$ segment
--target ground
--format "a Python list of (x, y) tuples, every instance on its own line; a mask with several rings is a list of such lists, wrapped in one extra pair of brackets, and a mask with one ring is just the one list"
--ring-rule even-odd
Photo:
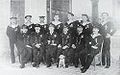
[(98, 66), (100, 67), (97, 66), (95, 67), (91, 65), (87, 72), (83, 74), (81, 72), (79, 68), (72, 67), (66, 68), (56, 68), (56, 66), (54, 65), (50, 68), (46, 68), (46, 66), (42, 64), (41, 64), (39, 68), (33, 68), (31, 65), (31, 63), (28, 63), (24, 69), (20, 69), (19, 66), (20, 65), (17, 61), (15, 64), (10, 64), (8, 60), (8, 62), (5, 62), (5, 60), (1, 61), (4, 63), (0, 63), (0, 74), (9, 75), (120, 75), (120, 73), (119, 62), (114, 60), (113, 62), (112, 60), (112, 65), (109, 69), (105, 69), (105, 68), (101, 66), (102, 67)]

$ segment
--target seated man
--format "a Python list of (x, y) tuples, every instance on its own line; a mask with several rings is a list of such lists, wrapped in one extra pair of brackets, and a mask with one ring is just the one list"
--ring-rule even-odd
[(32, 35), (32, 39), (33, 43), (32, 42), (33, 50), (33, 63), (34, 61), (33, 67), (39, 67), (39, 65), (42, 61), (43, 56), (44, 52), (43, 46), (44, 48), (44, 42), (43, 44), (44, 40), (44, 35), (41, 31), (40, 25), (38, 24), (36, 24), (34, 28), (35, 30), (36, 31), (31, 34)]
[(30, 35), (28, 33), (28, 27), (24, 25), (23, 24), (20, 35), (19, 36), (18, 42), (20, 49), (20, 61), (21, 65), (20, 68), (24, 68), (26, 63), (32, 60), (31, 59), (32, 55), (31, 57), (32, 52), (32, 48), (30, 44), (30, 40), (29, 42), (30, 38)]
[[(68, 27), (64, 27), (63, 30), (62, 34), (61, 35), (61, 41), (59, 45), (58, 46), (57, 58), (59, 58), (59, 57), (62, 53), (65, 57), (65, 66), (67, 69), (70, 62), (69, 62), (71, 55), (70, 57), (71, 53), (70, 55), (71, 50), (70, 52), (70, 48), (71, 42), (70, 44), (71, 40), (70, 35), (68, 32), (69, 28), (68, 30)], [(56, 60), (58, 61), (60, 60)], [(59, 63), (60, 62), (58, 62), (58, 63)]]
[(93, 34), (92, 32), (91, 37), (90, 35), (87, 43), (87, 53), (85, 65), (84, 65), (82, 69), (81, 67), (81, 72), (83, 73), (87, 71), (87, 70), (90, 66), (95, 56), (100, 52), (103, 41), (103, 37), (102, 36), (99, 32), (99, 29), (96, 27), (93, 28)]
[(78, 26), (77, 29), (76, 42), (75, 46), (76, 44), (76, 50), (74, 50), (74, 66), (77, 67), (78, 67), (79, 63), (79, 59), (80, 57), (81, 65), (84, 66), (86, 56), (85, 43), (85, 38), (83, 32), (83, 26)]
[(59, 38), (57, 32), (56, 34), (54, 25), (50, 24), (48, 28), (48, 31), (46, 35), (47, 35), (47, 39), (46, 37), (47, 41), (46, 52), (46, 61), (47, 67), (49, 67), (53, 64), (51, 63), (56, 63), (57, 53), (57, 47), (59, 42)]

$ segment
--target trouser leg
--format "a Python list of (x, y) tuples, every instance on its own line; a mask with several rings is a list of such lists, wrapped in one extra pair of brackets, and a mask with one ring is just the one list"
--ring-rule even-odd
[(44, 48), (43, 54), (43, 58), (41, 59), (43, 59), (43, 63), (46, 64), (46, 49)]
[(79, 61), (79, 54), (77, 53), (75, 53), (74, 58), (74, 66), (77, 67), (78, 67)]
[(85, 66), (86, 58), (86, 53), (81, 53), (80, 56), (81, 65), (84, 66)]
[(14, 41), (13, 43), (10, 39), (10, 51), (11, 49), (10, 53), (11, 59), (11, 63), (15, 63), (15, 59), (14, 48)]
[(33, 60), (34, 64), (36, 64), (37, 66), (38, 58), (38, 52), (37, 48), (34, 48), (33, 51)]
[(50, 67), (51, 65), (51, 57), (49, 53), (47, 53), (46, 56), (46, 61), (47, 67)]
[(69, 49), (68, 51), (67, 49), (67, 54), (69, 62), (68, 61), (69, 65), (71, 65), (73, 64), (73, 56), (74, 52), (73, 54), (73, 49)]
[(52, 55), (54, 60), (53, 63), (56, 63), (57, 61), (57, 48), (55, 47), (51, 50), (53, 50), (53, 54)]
[(86, 61), (85, 66), (84, 64), (84, 69), (88, 69), (90, 66), (94, 58), (94, 56), (92, 55), (88, 55)]
[(102, 64), (104, 67), (105, 63), (105, 55), (106, 57), (105, 50), (105, 46), (103, 46), (102, 55)]
[(111, 61), (110, 54), (110, 39), (107, 39), (106, 52), (106, 65), (109, 66), (110, 66)]
[(62, 53), (63, 55), (63, 52), (61, 48), (59, 48), (57, 52), (57, 59), (56, 57), (57, 66), (58, 68), (59, 61), (59, 57)]
[(110, 38), (108, 38), (104, 40), (103, 48), (102, 53), (102, 65), (105, 65), (105, 62), (107, 66), (110, 66), (111, 61), (109, 60), (111, 59), (110, 56)]
[(69, 59), (68, 54), (69, 56), (68, 51), (68, 49), (64, 49), (66, 50), (63, 50), (63, 54), (65, 55), (65, 67), (68, 68), (69, 64)]

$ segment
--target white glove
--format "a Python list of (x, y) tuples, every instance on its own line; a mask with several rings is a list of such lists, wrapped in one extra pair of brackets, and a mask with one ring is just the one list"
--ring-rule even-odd
[(48, 40), (48, 44), (50, 44), (50, 40)]
[(51, 44), (55, 46), (58, 44)]
[(73, 44), (72, 43), (72, 48), (75, 49), (77, 47)]
[(31, 46), (27, 45), (25, 46), (31, 48), (33, 48)]
[(38, 48), (40, 48), (39, 44), (34, 45)]
[(65, 49), (69, 47), (67, 45), (62, 48)]
[(58, 48), (61, 48), (61, 45), (59, 43)]
[(112, 36), (109, 34), (107, 34), (106, 38), (110, 38)]
[(92, 44), (90, 41), (89, 44)]
[(99, 47), (95, 46), (91, 46), (92, 48), (97, 49)]

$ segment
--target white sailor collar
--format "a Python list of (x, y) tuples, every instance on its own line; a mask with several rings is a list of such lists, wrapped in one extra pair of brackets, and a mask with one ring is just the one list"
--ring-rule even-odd
[(100, 33), (96, 35), (91, 34), (92, 38), (95, 38), (102, 35)]
[(52, 21), (51, 23), (55, 25), (58, 25), (62, 23), (63, 22), (57, 21), (59, 22)]

